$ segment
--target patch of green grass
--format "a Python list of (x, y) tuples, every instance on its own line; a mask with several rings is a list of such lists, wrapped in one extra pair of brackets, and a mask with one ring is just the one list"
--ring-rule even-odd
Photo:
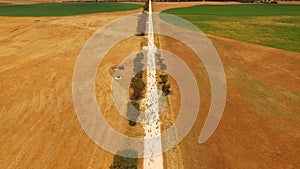
[(194, 24), (201, 30), (206, 33), (225, 37), (247, 42), (293, 51), (300, 52), (300, 5), (281, 5), (259, 4), (244, 4), (240, 5), (205, 5), (182, 8), (170, 9), (163, 12), (165, 13), (174, 14), (187, 20)]
[(257, 77), (236, 63), (232, 63), (225, 67), (225, 72), (235, 78), (230, 79), (232, 87), (243, 89), (242, 99), (251, 105), (252, 105), (256, 112), (259, 112), (259, 114), (263, 114), (274, 117), (278, 119), (297, 122), (295, 123), (300, 124), (300, 118), (293, 113), (288, 110), (283, 106), (280, 105), (283, 103), (290, 106), (295, 106), (299, 105), (300, 94), (298, 91), (294, 91), (289, 89), (282, 88), (273, 88), (268, 85), (264, 80)]
[(19, 5), (4, 5), (0, 6), (0, 16), (66, 16), (73, 15), (88, 14), (100, 12), (109, 12), (138, 9), (142, 5), (125, 3), (109, 2), (103, 2), (99, 3), (89, 2), (84, 3), (84, 2), (76, 2), (74, 3), (45, 3), (41, 4)]
[(205, 15), (226, 16), (240, 16), (238, 17), (252, 16), (299, 16), (299, 9), (300, 5), (280, 5), (260, 4), (242, 4), (238, 5), (202, 5), (183, 8), (175, 8), (164, 11), (165, 13), (178, 14), (184, 14)]

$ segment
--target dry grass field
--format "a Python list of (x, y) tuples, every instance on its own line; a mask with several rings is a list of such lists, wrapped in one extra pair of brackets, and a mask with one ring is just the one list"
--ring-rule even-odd
[(82, 47), (92, 34), (104, 25), (117, 18), (141, 11), (137, 10), (135, 11), (115, 12), (111, 14), (104, 13), (66, 17), (0, 17), (1, 22), (0, 29), (0, 46), (1, 50), (0, 55), (0, 69), (1, 79), (0, 88), (1, 92), (0, 109), (2, 122), (0, 131), (1, 135), (0, 168), (107, 168), (111, 165), (113, 155), (101, 149), (91, 140), (86, 135), (82, 129), (76, 116), (72, 102), (71, 87), (73, 71), (77, 57)]
[[(187, 49), (177, 47), (183, 45), (174, 40), (162, 37), (161, 42), (163, 48), (173, 51), (176, 55), (181, 57), (192, 69), (197, 78), (197, 81), (200, 89), (201, 101), (200, 111), (196, 122), (192, 130), (189, 134), (180, 144), (180, 148), (185, 168), (298, 168), (299, 162), (297, 155), (299, 151), (296, 147), (299, 136), (299, 107), (299, 87), (298, 82), (300, 74), (298, 68), (300, 64), (299, 53), (284, 51), (213, 36), (207, 35), (214, 44), (222, 60), (227, 78), (227, 100), (224, 114), (218, 128), (210, 140), (201, 146), (197, 140), (210, 106), (210, 86), (205, 68), (194, 54)], [(173, 106), (178, 109), (175, 98), (175, 104)]]
[[(204, 66), (196, 55), (181, 43), (173, 39), (161, 36), (160, 38), (161, 48), (171, 51), (185, 61), (192, 70), (197, 79), (198, 85), (200, 89), (201, 102), (200, 111), (195, 125), (187, 137), (179, 144), (184, 165), (185, 168), (277, 168), (299, 168), (299, 161), (297, 143), (300, 137), (299, 131), (300, 121), (299, 113), (300, 109), (300, 88), (299, 84), (300, 74), (299, 70), (300, 62), (300, 54), (297, 52), (293, 52), (252, 44), (208, 34), (208, 38), (212, 41), (219, 54), (224, 66), (227, 82), (227, 100), (224, 114), (218, 128), (210, 140), (201, 146), (197, 141), (208, 112), (210, 104), (210, 85), (206, 70)], [(172, 103), (173, 109), (178, 111), (179, 100), (173, 98)], [(171, 97), (177, 98), (176, 93), (172, 93)], [(158, 9), (163, 10), (160, 5)]]
[[(0, 17), (0, 94), (0, 146), (0, 168), (101, 168), (106, 169), (111, 165), (113, 158), (112, 154), (101, 149), (85, 134), (77, 119), (72, 100), (72, 76), (77, 57), (82, 47), (92, 34), (106, 24), (113, 20), (126, 15), (142, 11), (139, 10), (59, 17)], [(300, 88), (299, 84), (300, 76), (300, 53), (292, 52), (224, 38), (212, 35), (208, 35), (218, 52), (223, 63), (227, 79), (227, 102), (223, 117), (218, 128), (210, 140), (204, 144), (198, 144), (198, 138), (210, 105), (210, 86), (205, 68), (192, 51), (179, 42), (168, 37), (159, 36), (161, 48), (170, 50), (186, 62), (190, 67), (197, 78), (201, 96), (201, 108), (196, 123), (190, 133), (176, 148), (178, 157), (169, 152), (163, 155), (170, 160), (176, 161), (181, 164), (172, 164), (165, 161), (165, 168), (176, 168), (180, 165), (188, 169), (215, 168), (280, 168), (289, 169), (300, 168), (299, 150), (300, 104)], [(104, 115), (113, 127), (121, 132), (131, 135), (141, 136), (140, 126), (136, 126), (135, 129), (122, 127), (128, 123), (124, 118), (120, 117), (111, 102), (106, 103), (101, 100), (111, 100), (109, 93), (111, 80), (109, 69), (133, 52), (140, 49), (140, 43), (143, 39), (139, 37), (132, 37), (120, 43), (109, 52), (99, 68), (96, 83), (96, 90), (99, 107), (109, 113)], [(200, 3), (161, 3), (155, 2), (153, 9), (158, 12), (169, 8), (195, 5)], [(179, 93), (173, 92), (170, 96), (170, 111), (175, 117), (179, 107)], [(171, 79), (172, 91), (176, 91), (176, 83)], [(142, 168), (142, 159), (139, 159), (139, 168)], [(14, 4), (22, 1), (9, 0)], [(31, 0), (24, 3), (33, 3), (38, 2)]]

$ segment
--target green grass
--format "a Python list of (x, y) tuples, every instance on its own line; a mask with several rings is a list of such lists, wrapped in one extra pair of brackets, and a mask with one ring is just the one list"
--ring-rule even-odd
[(210, 34), (221, 36), (234, 39), (267, 46), (293, 51), (300, 52), (300, 5), (286, 5), (254, 4), (244, 4), (240, 5), (205, 5), (182, 8), (168, 9), (170, 10), (163, 11), (164, 13), (173, 14), (183, 18), (191, 22), (204, 32)]
[(45, 3), (41, 4), (19, 5), (0, 5), (0, 16), (66, 16), (73, 15), (88, 14), (100, 12), (109, 12), (118, 11), (138, 9), (142, 5), (125, 3), (107, 2), (103, 2), (99, 3), (90, 2), (82, 3), (78, 2), (76, 3)]
[(240, 65), (235, 63), (231, 63), (224, 67), (227, 74), (231, 74), (234, 78), (230, 78), (231, 86), (227, 86), (229, 91), (230, 91), (232, 87), (242, 89), (243, 91), (241, 97), (245, 101), (253, 107), (255, 111), (261, 114), (274, 117), (278, 119), (292, 121), (300, 125), (300, 117), (298, 117), (292, 112), (282, 105), (282, 103), (291, 106), (296, 107), (299, 103), (300, 96), (300, 92), (282, 87), (272, 87), (268, 84), (262, 79), (256, 76), (250, 72)]

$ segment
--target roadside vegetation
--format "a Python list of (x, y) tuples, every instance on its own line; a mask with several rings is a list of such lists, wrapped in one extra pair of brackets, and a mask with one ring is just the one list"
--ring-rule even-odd
[[(114, 155), (114, 157), (113, 163), (110, 167), (110, 169), (137, 169), (137, 161), (138, 163), (137, 152), (135, 150), (131, 149), (127, 149), (119, 151)], [(136, 158), (129, 158), (131, 157), (135, 157)], [(129, 155), (130, 157), (128, 157)]]
[(133, 93), (131, 97), (131, 100), (135, 100), (136, 101), (141, 99), (144, 98), (144, 90), (146, 86), (146, 85), (143, 80), (142, 77), (142, 72), (140, 72), (136, 74), (131, 80), (130, 86), (133, 90)]
[(140, 114), (140, 107), (138, 102), (128, 102), (127, 105), (127, 116), (129, 120), (129, 124), (130, 126), (134, 126), (136, 125), (136, 121), (138, 117)]
[(182, 8), (168, 9), (170, 10), (163, 11), (164, 13), (173, 14), (183, 18), (189, 21), (195, 25), (205, 33), (224, 37), (247, 42), (254, 43), (266, 46), (293, 51), (300, 52), (300, 11), (300, 5), (266, 4), (242, 4), (240, 5), (204, 5)]
[(139, 36), (145, 36), (146, 26), (147, 17), (147, 13), (145, 12), (144, 12), (138, 16), (138, 22), (137, 31), (136, 35)]
[(167, 65), (164, 63), (164, 59), (161, 57), (161, 53), (159, 52), (155, 54), (156, 58), (157, 64), (161, 70), (166, 70), (167, 69)]
[(117, 11), (132, 10), (137, 9), (142, 7), (140, 6), (142, 5), (125, 3), (111, 2), (66, 2), (64, 3), (47, 3), (37, 4), (15, 5), (0, 5), (0, 16), (68, 16), (73, 15), (88, 14), (102, 12), (112, 12)]
[(134, 59), (134, 66), (133, 71), (135, 74), (135, 76), (131, 78), (130, 87), (132, 92), (130, 92), (130, 96), (129, 96), (131, 101), (127, 103), (127, 114), (126, 112), (129, 121), (129, 125), (131, 126), (135, 126), (136, 125), (136, 121), (138, 117), (140, 114), (140, 108), (139, 101), (144, 98), (146, 84), (145, 83), (143, 80), (143, 69), (144, 65), (141, 61), (145, 58), (144, 57), (143, 53), (138, 53)]
[(170, 84), (166, 83), (168, 82), (168, 75), (164, 74), (160, 74), (159, 76), (160, 80), (159, 84), (161, 85), (162, 92), (164, 96), (165, 96), (169, 95), (171, 91), (170, 90)]
[(134, 60), (134, 66), (133, 70), (135, 74), (135, 75), (131, 80), (130, 86), (133, 90), (133, 94), (130, 97), (130, 99), (136, 101), (142, 99), (144, 96), (144, 90), (146, 86), (142, 78), (143, 78), (143, 68), (144, 64), (141, 62), (143, 59), (144, 58), (143, 53), (138, 53)]
[(168, 84), (168, 75), (164, 73), (164, 69), (165, 70), (167, 69), (167, 65), (164, 63), (164, 59), (162, 57), (160, 52), (159, 52), (155, 54), (156, 58), (157, 66), (161, 69), (158, 71), (159, 77), (158, 75), (159, 79), (159, 83), (158, 81), (159, 86), (158, 87), (162, 90), (162, 94), (165, 96), (169, 95), (171, 93), (170, 88), (170, 84)]
[(133, 70), (135, 74), (136, 72), (136, 74), (141, 72), (143, 69), (144, 63), (143, 65), (142, 61), (144, 58), (144, 57), (143, 53), (138, 53), (134, 59), (134, 68)]

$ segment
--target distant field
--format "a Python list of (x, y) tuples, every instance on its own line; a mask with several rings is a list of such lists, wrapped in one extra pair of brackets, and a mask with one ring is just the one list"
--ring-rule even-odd
[(19, 5), (0, 5), (0, 16), (67, 16), (72, 15), (87, 14), (101, 12), (109, 12), (118, 11), (138, 9), (142, 5), (125, 3), (110, 2), (92, 3), (94, 2), (82, 3), (78, 3), (80, 2), (76, 3), (45, 3), (41, 4)]
[(243, 4), (239, 5), (204, 5), (182, 8), (170, 9), (162, 12), (166, 13), (173, 14), (188, 20), (200, 28), (203, 32), (216, 35), (234, 39), (263, 45), (282, 49), (300, 52), (300, 5), (292, 5), (248, 4)]

